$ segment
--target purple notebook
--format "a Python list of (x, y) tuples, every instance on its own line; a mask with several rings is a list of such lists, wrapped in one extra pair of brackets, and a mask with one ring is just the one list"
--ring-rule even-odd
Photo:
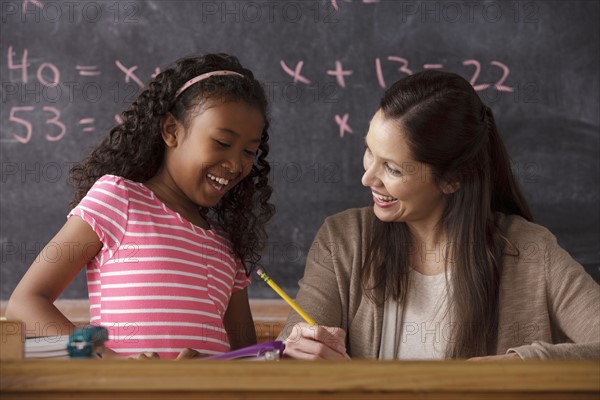
[(284, 343), (281, 341), (271, 341), (250, 346), (239, 349), (218, 355), (202, 358), (202, 360), (231, 360), (236, 359), (259, 360), (278, 360), (282, 358), (284, 353), (285, 347)]

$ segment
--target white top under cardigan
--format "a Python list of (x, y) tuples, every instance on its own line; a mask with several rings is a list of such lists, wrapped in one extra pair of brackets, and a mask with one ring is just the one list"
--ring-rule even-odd
[(409, 283), (405, 304), (401, 305), (391, 298), (386, 301), (384, 308), (381, 345), (378, 359), (429, 360), (445, 359), (444, 355), (451, 332), (449, 321), (446, 311), (448, 297), (446, 287), (446, 278), (444, 273), (433, 275), (424, 275), (412, 270), (409, 276)]

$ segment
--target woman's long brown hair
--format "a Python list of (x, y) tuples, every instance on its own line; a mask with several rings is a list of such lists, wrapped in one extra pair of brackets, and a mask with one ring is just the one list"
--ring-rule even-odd
[[(451, 263), (452, 273), (446, 275), (450, 284), (448, 310), (452, 317), (452, 324), (442, 331), (447, 342), (446, 358), (463, 358), (493, 354), (496, 345), (498, 328), (498, 303), (504, 239), (496, 217), (498, 212), (519, 215), (532, 222), (533, 217), (511, 168), (510, 159), (496, 126), (492, 111), (483, 104), (470, 84), (457, 74), (435, 71), (426, 71), (403, 78), (386, 91), (380, 103), (380, 108), (386, 118), (395, 121), (402, 127), (414, 160), (431, 166), (436, 183), (459, 183), (459, 190), (446, 196), (446, 207), (437, 227), (447, 234), (450, 244), (444, 254), (447, 266)], [(408, 289), (409, 257), (411, 250), (412, 238), (408, 226), (402, 222), (387, 223), (374, 218), (371, 241), (362, 275), (363, 289), (372, 300), (392, 298), (402, 303)]]

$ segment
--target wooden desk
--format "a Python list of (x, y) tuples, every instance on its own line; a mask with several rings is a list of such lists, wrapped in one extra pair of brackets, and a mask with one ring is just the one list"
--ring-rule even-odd
[(226, 361), (217, 362), (188, 360), (184, 361), (152, 360), (143, 361), (123, 360), (115, 361), (85, 360), (27, 361), (0, 361), (0, 398), (5, 399), (112, 399), (194, 399), (201, 398), (240, 399), (293, 399), (308, 398), (312, 400), (324, 398), (343, 399), (530, 399), (598, 399), (600, 395), (600, 364), (596, 362), (478, 362), (451, 361), (437, 362), (390, 362), (368, 361), (330, 362), (302, 362), (286, 360), (278, 362)]

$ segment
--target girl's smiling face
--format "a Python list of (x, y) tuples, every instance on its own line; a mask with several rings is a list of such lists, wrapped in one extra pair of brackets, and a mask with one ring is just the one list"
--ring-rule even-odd
[(405, 222), (409, 223), (422, 222), (437, 224), (445, 206), (444, 194), (434, 179), (433, 172), (430, 166), (413, 160), (410, 148), (402, 129), (401, 125), (394, 121), (386, 118), (379, 109), (371, 121), (368, 133), (365, 139), (366, 148), (363, 160), (365, 171), (361, 183), (372, 191), (374, 203), (374, 212), (379, 219), (386, 222)]
[(259, 109), (244, 102), (215, 100), (209, 99), (199, 108), (199, 112), (188, 120), (187, 129), (171, 116), (163, 122), (163, 135), (166, 144), (165, 167), (171, 179), (182, 194), (194, 204), (205, 207), (214, 207), (225, 193), (246, 177), (251, 171), (260, 143), (265, 121)]

